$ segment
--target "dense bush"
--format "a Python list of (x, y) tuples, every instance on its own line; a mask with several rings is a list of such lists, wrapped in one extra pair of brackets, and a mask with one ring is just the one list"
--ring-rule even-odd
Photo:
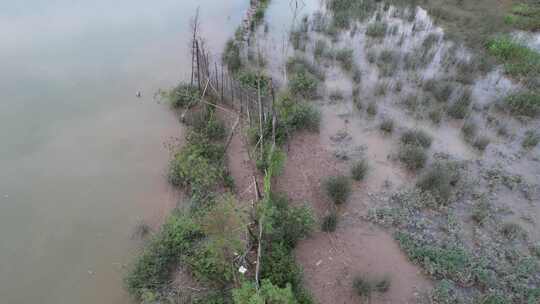
[(171, 160), (169, 166), (168, 178), (172, 185), (190, 187), (192, 192), (203, 191), (209, 191), (217, 186), (220, 181), (222, 181), (225, 173), (222, 163), (224, 152), (223, 145), (210, 143), (206, 137), (199, 134), (193, 133), (188, 136), (187, 143), (179, 152), (177, 152)]
[(248, 88), (254, 90), (258, 90), (260, 84), (261, 94), (262, 96), (269, 94), (270, 86), (270, 79), (264, 74), (249, 70), (243, 70), (238, 72), (237, 77), (236, 77), (240, 83), (244, 88)]
[(406, 145), (410, 145), (417, 146), (428, 149), (430, 147), (432, 143), (432, 139), (430, 135), (428, 135), (425, 131), (418, 129), (411, 129), (402, 134), (401, 138), (401, 142)]
[(181, 83), (176, 87), (172, 91), (168, 93), (168, 98), (170, 103), (173, 108), (177, 108), (186, 107), (195, 103), (199, 98), (199, 90), (195, 87), (185, 83)]
[(399, 160), (405, 164), (408, 169), (413, 170), (418, 170), (424, 167), (428, 157), (425, 149), (421, 146), (410, 144), (402, 144), (400, 148), (398, 155)]
[(286, 127), (288, 132), (293, 132), (299, 130), (303, 130), (318, 131), (321, 118), (320, 112), (312, 105), (306, 102), (295, 102), (290, 97), (286, 96), (281, 98), (277, 106), (279, 112), (281, 123)]
[(451, 197), (454, 185), (459, 181), (459, 172), (455, 164), (443, 162), (435, 162), (421, 175), (417, 183), (417, 185), (421, 190), (430, 192), (440, 204), (446, 205)]
[(260, 289), (257, 290), (254, 283), (246, 282), (239, 288), (233, 289), (233, 298), (234, 304), (261, 304), (265, 303), (280, 304), (297, 304), (297, 303), (290, 285), (284, 288), (277, 287), (268, 280), (262, 280)]
[(332, 201), (336, 204), (340, 204), (345, 203), (350, 195), (351, 191), (351, 183), (348, 177), (340, 175), (336, 176), (328, 177), (324, 182), (324, 187), (327, 194)]
[(277, 286), (283, 288), (289, 284), (294, 288), (300, 286), (302, 282), (302, 268), (296, 264), (295, 257), (292, 253), (290, 248), (277, 241), (275, 241), (266, 245), (262, 256), (261, 265), (261, 279), (267, 279)]
[(155, 292), (165, 286), (169, 279), (171, 267), (185, 256), (189, 256), (193, 254), (194, 244), (204, 236), (200, 228), (190, 217), (185, 214), (179, 213), (173, 213), (167, 220), (161, 229), (152, 239), (130, 267), (125, 279), (126, 286), (129, 292), (136, 297), (141, 297), (146, 291)]
[(318, 80), (309, 72), (300, 72), (291, 76), (288, 83), (289, 89), (295, 96), (299, 96), (308, 99), (314, 99), (317, 95)]
[(369, 168), (368, 162), (365, 158), (354, 163), (351, 168), (351, 175), (354, 180), (359, 181), (363, 180), (365, 177)]
[(271, 230), (268, 236), (271, 241), (277, 241), (290, 248), (294, 248), (299, 240), (310, 234), (313, 229), (315, 222), (311, 209), (307, 206), (299, 207), (293, 207), (289, 206), (289, 199), (284, 195), (275, 193), (271, 195), (270, 206), (268, 207), (272, 209), (270, 220)]
[(193, 127), (193, 131), (211, 140), (220, 140), (224, 138), (226, 132), (224, 123), (219, 119), (217, 117), (214, 110), (210, 108), (209, 109), (192, 113), (187, 123)]

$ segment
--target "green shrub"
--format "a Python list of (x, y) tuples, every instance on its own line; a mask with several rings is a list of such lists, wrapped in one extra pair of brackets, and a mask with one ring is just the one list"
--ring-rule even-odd
[(299, 240), (309, 235), (313, 229), (315, 222), (312, 211), (309, 207), (305, 206), (301, 207), (293, 207), (289, 206), (289, 201), (286, 195), (272, 193), (268, 208), (272, 210), (269, 224), (271, 228), (269, 235), (271, 241), (275, 242), (279, 242), (291, 248), (294, 248)]
[(214, 110), (201, 110), (203, 111), (196, 112), (192, 115), (188, 122), (188, 124), (192, 126), (194, 132), (198, 133), (207, 138), (211, 140), (220, 140), (224, 138), (226, 132), (224, 123), (219, 119), (217, 117)]
[(447, 112), (449, 116), (455, 119), (461, 119), (465, 118), (469, 111), (469, 107), (471, 103), (471, 94), (470, 90), (465, 90), (457, 100), (448, 108)]
[(168, 94), (168, 98), (170, 103), (173, 108), (180, 108), (189, 106), (194, 104), (198, 101), (199, 97), (199, 90), (195, 87), (185, 83), (181, 83), (176, 87)]
[(283, 97), (278, 104), (278, 110), (280, 115), (281, 123), (287, 128), (288, 132), (293, 132), (299, 130), (303, 130), (318, 131), (320, 125), (321, 115), (318, 109), (315, 108), (312, 104), (305, 102), (295, 102), (288, 97)]
[(533, 130), (529, 130), (525, 132), (525, 136), (522, 142), (522, 147), (526, 149), (531, 149), (537, 146), (540, 141), (540, 134), (537, 133)]
[(459, 173), (456, 167), (449, 163), (439, 162), (435, 162), (422, 174), (417, 182), (417, 187), (423, 191), (430, 192), (441, 205), (446, 205), (451, 197), (452, 193), (453, 187), (457, 182), (459, 178)]
[(352, 69), (354, 65), (354, 49), (345, 48), (344, 49), (340, 49), (336, 51), (335, 56), (336, 59), (340, 64), (344, 71), (352, 71)]
[(368, 164), (366, 159), (362, 159), (354, 163), (351, 168), (351, 175), (354, 180), (359, 181), (363, 180), (365, 177), (369, 168)]
[(430, 135), (428, 135), (425, 131), (418, 129), (411, 129), (402, 134), (401, 138), (401, 142), (406, 145), (412, 145), (421, 147), (426, 149), (430, 147), (432, 143), (432, 139)]
[(381, 123), (379, 126), (380, 130), (386, 133), (392, 133), (394, 128), (394, 122), (393, 120), (389, 118), (385, 118)]
[(335, 211), (332, 211), (332, 212), (324, 217), (322, 222), (321, 227), (322, 231), (327, 232), (333, 232), (336, 230), (337, 226), (338, 219), (337, 214)]
[(324, 187), (327, 194), (335, 204), (340, 204), (345, 203), (350, 195), (351, 191), (351, 183), (348, 177), (340, 175), (338, 176), (334, 176), (327, 178), (324, 182)]
[(169, 279), (171, 268), (177, 262), (184, 256), (188, 256), (193, 254), (194, 244), (203, 237), (200, 227), (187, 215), (179, 213), (173, 213), (167, 220), (161, 229), (152, 239), (134, 261), (125, 277), (125, 282), (128, 292), (138, 298), (147, 292), (156, 292), (167, 286)]
[(174, 156), (170, 162), (168, 176), (170, 183), (176, 186), (191, 187), (191, 192), (204, 191), (209, 191), (217, 186), (219, 182), (223, 180), (224, 172), (221, 162), (224, 154), (224, 149), (222, 145), (209, 143), (206, 137), (195, 134), (188, 136), (188, 143), (178, 152)]
[(302, 72), (295, 74), (289, 79), (289, 83), (288, 85), (290, 90), (293, 95), (302, 97), (306, 99), (311, 99), (317, 97), (317, 92), (318, 82), (316, 78), (310, 73), (306, 72)]
[(540, 93), (530, 92), (522, 92), (510, 95), (505, 98), (505, 104), (512, 114), (520, 116), (537, 117), (540, 113)]
[(423, 147), (411, 144), (402, 144), (400, 148), (398, 155), (399, 160), (405, 164), (408, 169), (413, 170), (418, 170), (424, 167), (427, 160), (427, 155)]
[(242, 70), (237, 73), (236, 77), (240, 83), (244, 88), (248, 88), (254, 90), (258, 90), (260, 84), (261, 93), (263, 96), (269, 94), (270, 86), (270, 79), (265, 75), (261, 73), (255, 71), (247, 70)]
[(387, 27), (388, 27), (387, 23), (383, 22), (375, 22), (370, 24), (369, 24), (366, 30), (366, 35), (375, 38), (382, 38), (386, 35)]
[(226, 44), (225, 49), (222, 55), (222, 61), (228, 68), (231, 72), (235, 73), (239, 71), (242, 67), (242, 62), (240, 54), (240, 49), (239, 45), (234, 41), (235, 40), (229, 39)]
[(261, 278), (269, 280), (275, 285), (282, 288), (286, 287), (289, 284), (295, 289), (301, 285), (302, 277), (302, 268), (296, 264), (295, 258), (290, 248), (276, 241), (265, 245), (265, 247), (261, 262)]

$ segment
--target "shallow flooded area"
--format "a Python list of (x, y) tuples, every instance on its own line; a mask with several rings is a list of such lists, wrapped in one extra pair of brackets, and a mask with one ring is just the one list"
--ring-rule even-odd
[(237, 0), (218, 3), (214, 1), (164, 1), (157, 3), (138, 1), (94, 1), (86, 3), (63, 1), (48, 2), (36, 0), (0, 3), (0, 35), (2, 42), (0, 49), (0, 89), (2, 96), (0, 107), (0, 286), (0, 302), (13, 304), (42, 303), (130, 303), (122, 281), (126, 266), (142, 242), (133, 238), (135, 226), (143, 222), (156, 230), (179, 199), (178, 191), (168, 185), (165, 176), (169, 155), (168, 145), (177, 143), (179, 138), (183, 138), (182, 127), (168, 105), (158, 103), (153, 94), (160, 88), (168, 88), (189, 77), (190, 65), (188, 43), (190, 35), (189, 20), (199, 6), (204, 35), (211, 39), (211, 49), (220, 52), (226, 39), (240, 22), (248, 2)]

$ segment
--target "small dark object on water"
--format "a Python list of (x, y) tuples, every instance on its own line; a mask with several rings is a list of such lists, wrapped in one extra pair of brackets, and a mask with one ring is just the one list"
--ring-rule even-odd
[(139, 91), (136, 92), (136, 97), (138, 98), (142, 97), (142, 93)]

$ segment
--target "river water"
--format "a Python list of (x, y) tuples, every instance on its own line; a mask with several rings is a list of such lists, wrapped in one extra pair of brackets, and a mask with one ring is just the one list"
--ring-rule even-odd
[[(8, 304), (47, 303), (128, 303), (129, 299), (121, 284), (125, 266), (141, 244), (130, 237), (136, 224), (142, 219), (156, 226), (177, 202), (179, 196), (167, 185), (164, 175), (169, 153), (164, 144), (182, 136), (180, 125), (169, 108), (152, 100), (157, 88), (169, 87), (189, 74), (189, 19), (200, 5), (203, 32), (212, 50), (220, 50), (241, 20), (248, 4), (246, 0), (214, 1), (165, 0), (156, 2), (133, 0), (106, 1), (25, 0), (0, 3), (0, 243), (0, 302)], [(135, 93), (140, 90), (143, 98), (136, 98)]]

